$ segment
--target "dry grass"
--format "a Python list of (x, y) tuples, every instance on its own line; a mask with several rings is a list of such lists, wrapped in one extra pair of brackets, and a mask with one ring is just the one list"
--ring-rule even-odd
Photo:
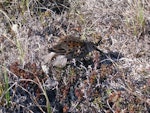
[[(108, 112), (118, 113), (135, 112), (142, 112), (146, 113), (150, 112), (150, 41), (150, 3), (146, 0), (111, 0), (88, 0), (84, 1), (80, 0), (65, 0), (63, 5), (61, 0), (52, 1), (37, 0), (29, 1), (27, 0), (23, 1), (7, 0), (0, 2), (0, 112), (25, 112), (34, 113), (32, 112), (42, 113), (46, 112), (48, 113), (55, 112), (53, 113), (69, 112), (73, 113), (82, 112), (90, 112), (101, 113)], [(104, 55), (100, 55), (99, 53), (94, 51), (88, 54), (86, 57), (79, 60), (73, 59), (69, 61), (62, 68), (52, 64), (53, 60), (48, 54), (47, 48), (56, 44), (61, 36), (65, 36), (68, 35), (72, 35), (79, 37), (83, 40), (91, 41), (95, 43), (102, 38), (101, 44), (97, 47), (105, 53)], [(44, 57), (48, 55), (48, 58)]]

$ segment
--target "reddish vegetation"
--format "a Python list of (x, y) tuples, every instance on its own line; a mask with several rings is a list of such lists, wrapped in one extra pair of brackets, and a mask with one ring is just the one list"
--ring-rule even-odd
[[(0, 112), (7, 113), (47, 113), (49, 110), (54, 113), (138, 113), (150, 113), (150, 83), (149, 44), (150, 31), (149, 6), (148, 0), (144, 0), (136, 2), (136, 0), (69, 0), (34, 0), (30, 1), (24, 0), (19, 1), (13, 0), (6, 0), (0, 3), (0, 84)], [(64, 55), (65, 56), (57, 57), (60, 55)]]

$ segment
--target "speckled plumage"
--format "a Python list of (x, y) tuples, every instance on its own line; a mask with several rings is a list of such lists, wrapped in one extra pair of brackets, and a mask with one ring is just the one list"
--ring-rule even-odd
[(79, 38), (68, 36), (69, 37), (65, 37), (60, 40), (57, 45), (53, 46), (53, 47), (48, 49), (50, 53), (51, 52), (54, 52), (59, 55), (64, 55), (68, 58), (80, 58), (85, 56), (90, 52), (94, 50), (96, 50), (100, 52), (103, 52), (99, 50), (93, 42), (84, 41), (79, 39)]

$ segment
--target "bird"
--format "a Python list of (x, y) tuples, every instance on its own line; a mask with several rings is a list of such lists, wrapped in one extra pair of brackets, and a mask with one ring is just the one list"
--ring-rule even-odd
[(79, 37), (70, 36), (66, 36), (62, 38), (61, 38), (58, 43), (59, 44), (54, 45), (53, 47), (49, 48), (48, 49), (49, 52), (54, 52), (58, 55), (65, 55), (68, 59), (75, 58), (81, 58), (85, 57), (88, 53), (95, 50), (101, 53), (103, 53), (102, 51), (98, 49), (95, 43), (88, 41), (81, 40)]

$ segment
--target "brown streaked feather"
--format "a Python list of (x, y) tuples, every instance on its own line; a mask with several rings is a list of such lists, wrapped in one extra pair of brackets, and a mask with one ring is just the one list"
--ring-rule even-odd
[(60, 40), (57, 45), (53, 46), (53, 47), (48, 49), (50, 53), (51, 52), (54, 52), (60, 55), (67, 55), (65, 56), (70, 58), (76, 57), (83, 57), (85, 56), (90, 52), (94, 50), (96, 50), (100, 52), (101, 53), (103, 52), (99, 50), (93, 42), (83, 41), (78, 38), (74, 37), (66, 37), (61, 39)]

